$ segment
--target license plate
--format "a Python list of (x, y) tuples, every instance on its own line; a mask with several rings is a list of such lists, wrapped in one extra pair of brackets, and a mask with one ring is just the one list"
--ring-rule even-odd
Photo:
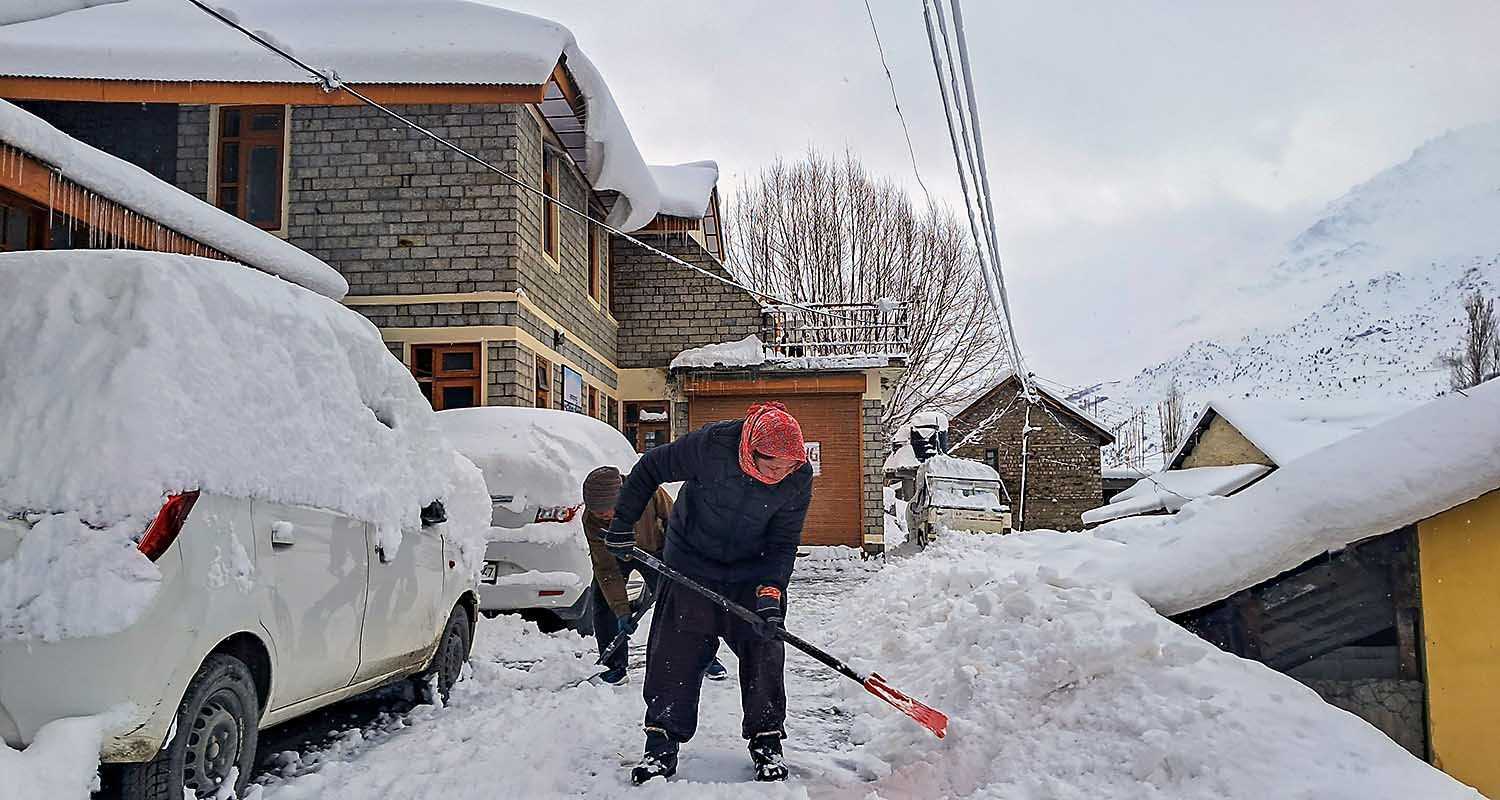
[(481, 571), (481, 580), (486, 582), (493, 583), (497, 580), (498, 574), (498, 562), (486, 562)]

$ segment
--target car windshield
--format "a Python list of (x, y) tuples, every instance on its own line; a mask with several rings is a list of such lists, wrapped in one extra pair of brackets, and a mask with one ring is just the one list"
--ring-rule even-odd
[(928, 481), (928, 505), (949, 508), (991, 511), (1001, 511), (1005, 508), (1000, 487), (997, 482), (946, 478), (935, 478)]

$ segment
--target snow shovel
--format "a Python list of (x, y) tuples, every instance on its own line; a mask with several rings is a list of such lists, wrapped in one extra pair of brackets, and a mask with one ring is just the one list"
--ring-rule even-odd
[[(600, 665), (606, 664), (612, 655), (629, 641), (630, 633), (620, 632), (614, 637), (610, 643), (600, 654), (596, 663)], [(649, 593), (649, 589), (647, 589), (648, 594), (641, 598), (641, 606), (630, 614), (630, 618), (633, 624), (638, 624), (654, 604), (654, 598)]]
[[(860, 684), (873, 695), (893, 706), (940, 738), (945, 737), (948, 720), (946, 715), (895, 689), (876, 673), (862, 675), (838, 659), (782, 628), (777, 628), (776, 636), (826, 666)], [(758, 614), (701, 585), (636, 547), (631, 553), (631, 557), (665, 578), (701, 594), (728, 612), (757, 627), (763, 622)]]

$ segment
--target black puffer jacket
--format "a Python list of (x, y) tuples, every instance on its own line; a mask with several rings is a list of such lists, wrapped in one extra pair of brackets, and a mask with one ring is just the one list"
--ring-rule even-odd
[(663, 561), (692, 577), (715, 582), (752, 582), (787, 587), (812, 495), (812, 468), (807, 464), (775, 485), (767, 485), (745, 474), (739, 467), (738, 448), (744, 420), (712, 423), (677, 440), (648, 451), (629, 474), (618, 498), (612, 529), (629, 530), (637, 521), (659, 484), (685, 480), (670, 516)]

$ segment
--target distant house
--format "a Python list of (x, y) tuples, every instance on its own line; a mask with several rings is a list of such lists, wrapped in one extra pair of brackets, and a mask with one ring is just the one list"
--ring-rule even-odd
[(1274, 468), (1385, 421), (1404, 409), (1400, 406), (1334, 401), (1296, 401), (1233, 399), (1218, 399), (1210, 402), (1195, 421), (1177, 450), (1166, 458), (1166, 469), (1187, 469), (1196, 467), (1259, 464)]
[(1168, 548), (1205, 554), (1190, 541), (1207, 527), (1240, 520), (1245, 529), (1225, 533), (1244, 538), (1223, 574), (1231, 577), (1212, 594), (1223, 600), (1176, 603), (1173, 619), (1231, 653), (1263, 663), (1310, 686), (1331, 703), (1364, 718), (1413, 753), (1491, 797), (1500, 794), (1500, 762), (1493, 756), (1500, 710), (1500, 602), (1500, 470), (1493, 454), (1500, 452), (1500, 382), (1492, 382), (1463, 397), (1446, 398), (1291, 461), (1261, 483), (1165, 534)]
[(1166, 457), (1166, 469), (1152, 474), (1136, 473), (1136, 479), (1125, 489), (1107, 497), (1104, 504), (1082, 513), (1082, 522), (1091, 526), (1122, 517), (1175, 512), (1191, 500), (1209, 496), (1229, 496), (1244, 489), (1282, 465), (1387, 420), (1402, 409), (1398, 406), (1326, 401), (1238, 400), (1212, 400), (1192, 425), (1178, 450)]
[[(1076, 530), (1081, 527), (1080, 514), (1098, 505), (1101, 494), (1101, 449), (1116, 440), (1104, 424), (1057, 394), (1037, 385), (1038, 403), (1025, 402), (1018, 377), (1010, 375), (952, 417), (950, 438), (955, 456), (982, 461), (998, 471), (1012, 501), (1017, 530), (1039, 529)], [(1022, 430), (1029, 425), (1030, 433), (1023, 441)]]

